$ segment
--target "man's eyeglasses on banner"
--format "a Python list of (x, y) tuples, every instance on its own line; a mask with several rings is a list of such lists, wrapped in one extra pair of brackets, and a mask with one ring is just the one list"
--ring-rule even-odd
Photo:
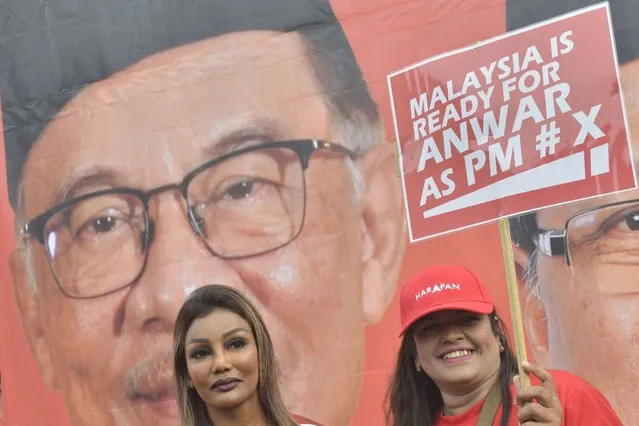
[(44, 245), (51, 269), (61, 291), (71, 298), (91, 298), (117, 291), (134, 283), (143, 272), (148, 256), (148, 249), (154, 238), (155, 223), (148, 213), (152, 196), (168, 191), (179, 191), (187, 202), (186, 216), (192, 228), (213, 255), (225, 259), (239, 259), (267, 253), (287, 245), (300, 234), (304, 222), (306, 206), (306, 191), (305, 172), (312, 157), (317, 154), (345, 156), (355, 160), (356, 153), (343, 146), (316, 140), (291, 140), (265, 143), (240, 149), (211, 160), (192, 171), (180, 182), (145, 191), (123, 187), (111, 188), (77, 196), (63, 202), (34, 218), (22, 228), (22, 236), (34, 238)]

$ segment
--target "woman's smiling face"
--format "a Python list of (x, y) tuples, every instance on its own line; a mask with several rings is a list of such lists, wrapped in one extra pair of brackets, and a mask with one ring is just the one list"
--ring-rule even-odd
[(500, 346), (498, 338), (493, 331), (488, 315), (479, 314), (467, 311), (453, 310), (436, 312), (425, 317), (417, 322), (413, 329), (413, 338), (416, 346), (417, 360), (423, 371), (432, 378), (440, 389), (455, 392), (463, 392), (483, 383), (496, 374), (500, 365)]

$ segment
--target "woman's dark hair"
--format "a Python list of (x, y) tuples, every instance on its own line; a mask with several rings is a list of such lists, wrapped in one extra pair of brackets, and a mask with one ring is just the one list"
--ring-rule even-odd
[(186, 363), (185, 342), (187, 333), (192, 324), (196, 320), (207, 316), (217, 309), (225, 309), (235, 313), (248, 322), (255, 340), (258, 354), (259, 370), (259, 377), (257, 390), (263, 411), (270, 424), (277, 426), (293, 426), (297, 425), (286, 408), (281, 396), (278, 385), (274, 350), (271, 338), (262, 318), (255, 307), (237, 290), (221, 285), (209, 285), (200, 288), (193, 292), (185, 302), (178, 314), (174, 332), (174, 370), (177, 402), (180, 414), (180, 422), (182, 426), (199, 426), (214, 425), (209, 417), (206, 406), (195, 389), (188, 387), (189, 377)]
[[(414, 324), (405, 332), (397, 358), (395, 371), (390, 381), (386, 396), (386, 424), (390, 426), (432, 426), (443, 408), (443, 402), (440, 390), (432, 379), (423, 372), (417, 372), (415, 366), (416, 350), (413, 338)], [(504, 348), (500, 355), (499, 383), (502, 397), (502, 417), (500, 425), (505, 426), (509, 424), (512, 401), (510, 389), (512, 377), (517, 373), (517, 359), (511, 348), (504, 321), (493, 311), (489, 316), (492, 330)]]

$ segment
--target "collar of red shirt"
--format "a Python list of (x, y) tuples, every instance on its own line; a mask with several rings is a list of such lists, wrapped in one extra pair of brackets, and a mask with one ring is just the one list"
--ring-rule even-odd
[(291, 413), (292, 418), (300, 425), (298, 426), (323, 426), (316, 422), (301, 416), (294, 413)]

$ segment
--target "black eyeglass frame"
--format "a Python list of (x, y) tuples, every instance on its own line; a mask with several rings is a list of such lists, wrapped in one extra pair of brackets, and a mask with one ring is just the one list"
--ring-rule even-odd
[(188, 197), (188, 188), (190, 183), (201, 173), (229, 159), (245, 154), (265, 149), (282, 148), (289, 149), (297, 155), (301, 164), (304, 193), (302, 211), (302, 219), (298, 230), (288, 241), (270, 249), (246, 255), (234, 256), (224, 256), (214, 251), (209, 244), (204, 243), (208, 250), (213, 256), (227, 260), (245, 259), (262, 255), (275, 251), (293, 242), (303, 231), (306, 214), (306, 172), (309, 166), (310, 158), (319, 151), (346, 156), (355, 162), (361, 155), (342, 145), (315, 139), (298, 139), (290, 140), (267, 142), (242, 148), (220, 156), (206, 162), (187, 174), (180, 182), (161, 186), (144, 191), (128, 187), (116, 187), (81, 195), (65, 201), (49, 209), (35, 217), (22, 227), (21, 234), (23, 239), (33, 238), (45, 247), (45, 228), (48, 221), (57, 213), (79, 202), (95, 197), (112, 194), (132, 195), (142, 201), (144, 208), (144, 260), (139, 272), (129, 283), (108, 291), (88, 296), (80, 296), (69, 293), (59, 281), (53, 268), (51, 256), (46, 249), (47, 257), (50, 268), (60, 291), (70, 298), (77, 299), (89, 299), (101, 297), (119, 291), (132, 285), (139, 280), (145, 270), (148, 257), (148, 249), (154, 238), (154, 221), (150, 219), (148, 209), (151, 198), (160, 193), (177, 189), (187, 203), (187, 217), (192, 228), (200, 238), (205, 239), (202, 234), (194, 208)]
[(596, 206), (581, 210), (572, 214), (567, 218), (563, 229), (548, 229), (540, 228), (533, 236), (533, 242), (535, 246), (540, 252), (549, 257), (564, 256), (567, 266), (571, 265), (570, 253), (567, 246), (568, 236), (568, 229), (571, 222), (576, 218), (585, 214), (611, 207), (627, 205), (639, 202), (639, 198), (633, 199), (614, 202)]

